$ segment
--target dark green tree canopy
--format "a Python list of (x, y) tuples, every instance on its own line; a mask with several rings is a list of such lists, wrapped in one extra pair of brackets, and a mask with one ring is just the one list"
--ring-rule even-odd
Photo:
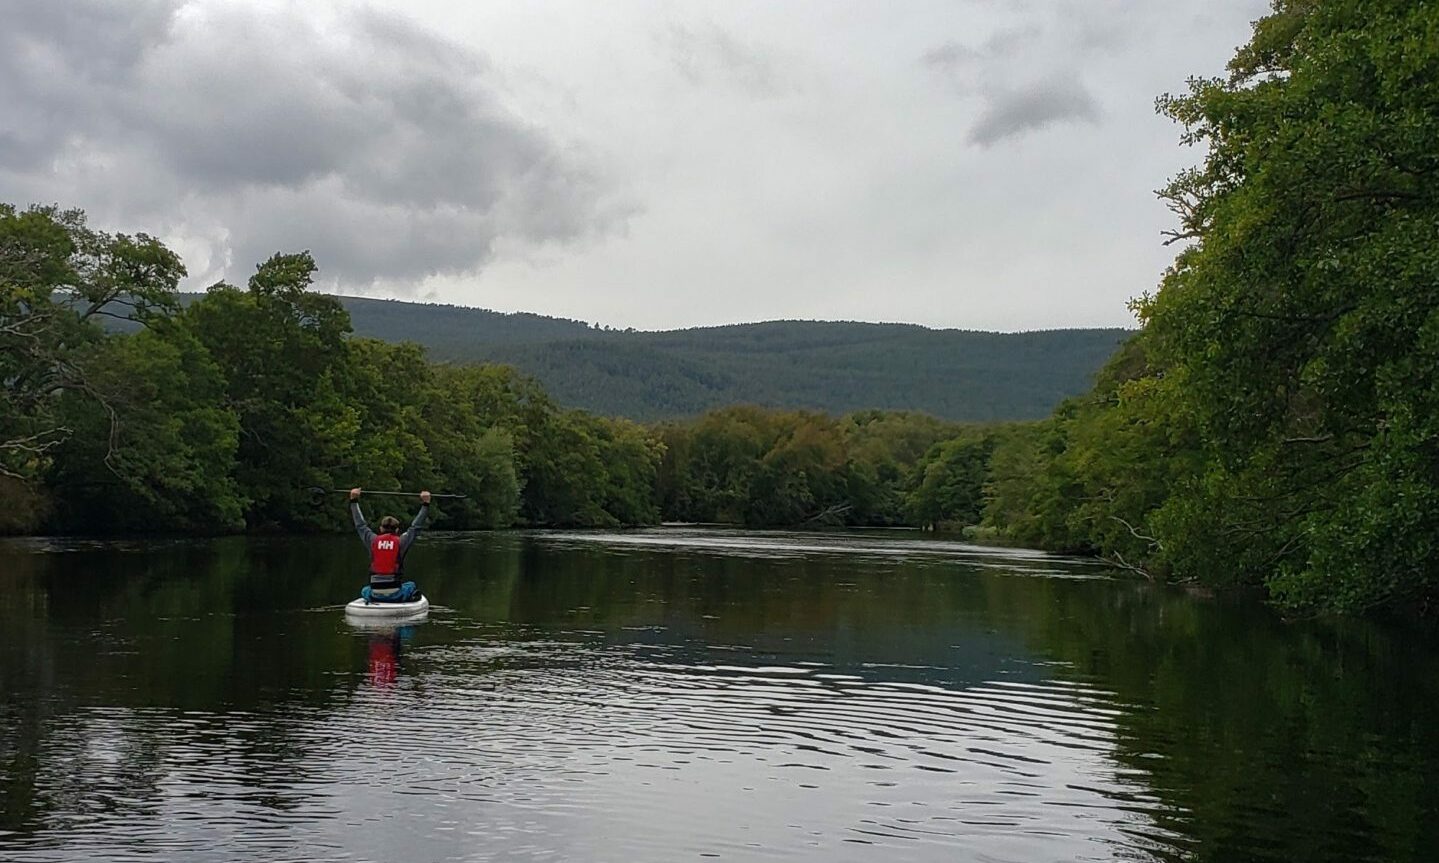
[(1161, 98), (1158, 107), (1185, 127), (1184, 141), (1208, 148), (1202, 164), (1177, 176), (1161, 193), (1181, 219), (1173, 237), (1186, 244), (1157, 292), (1134, 304), (1146, 328), (1132, 340), (1130, 371), (1111, 365), (1094, 391), (1057, 412), (1050, 434), (1025, 441), (1026, 450), (996, 452), (995, 463), (1021, 472), (997, 480), (993, 521), (1046, 544), (1088, 547), (1154, 574), (1207, 582), (1265, 584), (1286, 604), (1310, 608), (1425, 607), (1439, 596), (1433, 557), (1439, 545), (1439, 186), (1439, 5), (1391, 0), (1279, 0), (1233, 59), (1228, 78), (1191, 80), (1188, 94)]
[[(185, 271), (178, 257), (148, 235), (108, 234), (91, 229), (80, 211), (37, 206), (24, 210), (0, 203), (0, 396), (0, 473), (22, 482), (37, 479), (49, 465), (55, 449), (75, 432), (58, 413), (62, 394), (81, 394), (114, 416), (106, 394), (95, 384), (94, 353), (104, 334), (95, 321), (104, 316), (143, 324), (176, 308), (176, 288)], [(102, 437), (113, 437), (113, 428)]]

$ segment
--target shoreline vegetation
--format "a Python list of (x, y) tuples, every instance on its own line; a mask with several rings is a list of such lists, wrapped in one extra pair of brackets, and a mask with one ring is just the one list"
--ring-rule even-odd
[[(1036, 422), (962, 424), (911, 412), (866, 410), (842, 416), (734, 405), (682, 421), (643, 424), (560, 408), (535, 381), (506, 366), (434, 364), (419, 346), (357, 338), (339, 301), (309, 290), (317, 267), (308, 253), (278, 254), (260, 265), (244, 288), (220, 283), (183, 308), (175, 294), (185, 270), (178, 257), (153, 237), (95, 232), (79, 211), (0, 205), (0, 533), (318, 531), (341, 527), (334, 510), (313, 506), (309, 487), (432, 488), (471, 496), (439, 508), (437, 527), (609, 526), (681, 521), (769, 526), (962, 524), (1008, 543), (1098, 556), (1149, 577), (1207, 587), (1259, 586), (1288, 610), (1432, 612), (1439, 597), (1439, 53), (1439, 7), (1423, 3), (1278, 0), (1220, 78), (1191, 80), (1187, 93), (1157, 100), (1206, 156), (1160, 191), (1179, 219), (1170, 237), (1181, 249), (1157, 290), (1132, 303), (1142, 325), (1101, 371), (1093, 389)], [(129, 319), (138, 332), (105, 331), (104, 317)]]

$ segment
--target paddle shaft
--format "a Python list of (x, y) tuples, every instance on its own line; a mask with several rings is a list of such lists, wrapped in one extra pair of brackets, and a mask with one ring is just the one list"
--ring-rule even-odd
[[(383, 491), (362, 491), (362, 496), (369, 495), (412, 497), (418, 497), (419, 492)], [(453, 494), (431, 493), (431, 499), (464, 499), (468, 496), (462, 494)], [(331, 489), (327, 490), (318, 488), (314, 490), (324, 493), (349, 494), (350, 489)]]

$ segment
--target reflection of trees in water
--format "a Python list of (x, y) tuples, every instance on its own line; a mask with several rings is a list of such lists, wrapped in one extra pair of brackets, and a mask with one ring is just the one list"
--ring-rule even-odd
[(1101, 584), (997, 579), (988, 581), (989, 603), (1022, 631), (1033, 647), (1068, 663), (1070, 675), (1116, 693), (1119, 707), (1116, 758), (1142, 775), (1168, 807), (1155, 813), (1159, 824), (1196, 839), (1199, 860), (1426, 859), (1439, 844), (1439, 799), (1429, 790), (1439, 786), (1439, 670), (1432, 640), (1402, 628), (1355, 620), (1286, 622), (1248, 597), (1199, 601), (1181, 591), (1136, 584)]
[[(1037, 679), (1040, 675), (1023, 661), (1024, 645), (1010, 634), (987, 623), (976, 601), (983, 597), (975, 569), (965, 566), (887, 565), (835, 556), (762, 559), (684, 553), (634, 554), (587, 548), (567, 550), (561, 555), (537, 551), (514, 591), (510, 621), (552, 630), (598, 633), (611, 642), (666, 644), (676, 658), (699, 663), (737, 660), (733, 648), (742, 648), (752, 659), (773, 656), (791, 661), (809, 658), (868, 678), (877, 674), (866, 666), (892, 664), (879, 673), (888, 679), (958, 685), (981, 682), (1005, 673), (1011, 680)], [(893, 665), (929, 666), (906, 670)]]
[(353, 565), (325, 539), (300, 543), (236, 538), (211, 542), (153, 543), (133, 548), (74, 545), (73, 550), (14, 555), (15, 565), (7, 574), (8, 601), (0, 605), (0, 691), (12, 694), (0, 703), (6, 733), (0, 735), (0, 825), (9, 830), (33, 829), (59, 811), (71, 816), (117, 811), (155, 799), (157, 782), (189, 766), (188, 750), (198, 744), (223, 750), (228, 777), (215, 794), (275, 810), (299, 806), (294, 770), (313, 741), (302, 733), (342, 696), (333, 683), (354, 667), (357, 639), (339, 623), (339, 612), (311, 613), (302, 609), (336, 603), (335, 584), (353, 579)]
[(329, 670), (343, 666), (349, 657), (348, 643), (322, 626), (307, 625), (298, 603), (334, 601), (325, 591), (325, 559), (305, 554), (286, 563), (281, 549), (271, 542), (234, 539), (205, 543), (178, 543), (144, 552), (75, 552), (45, 556), (50, 570), (36, 585), (49, 607), (49, 624), (58, 631), (86, 630), (77, 648), (88, 655), (66, 667), (79, 689), (102, 694), (104, 703), (131, 706), (158, 706), (211, 711), (237, 702), (249, 704), (299, 700), (322, 704), (332, 696), (322, 684)]
[(57, 710), (57, 699), (50, 695), (58, 689), (56, 662), (47, 634), (45, 597), (34, 589), (41, 557), (20, 552), (11, 554), (5, 572), (6, 602), (0, 602), (0, 773), (0, 830), (19, 831), (33, 826), (48, 810), (49, 802), (36, 794), (36, 775), (42, 760), (41, 741)]
[[(24, 833), (91, 808), (137, 806), (186, 763), (220, 757), (228, 775), (216, 794), (280, 812), (303, 804), (295, 765), (318, 764), (355, 728), (336, 728), (329, 741), (316, 732), (347, 716), (369, 681), (369, 651), (381, 637), (394, 653), (395, 681), (409, 696), (525, 663), (584, 663), (615, 656), (612, 650), (476, 652), (469, 648), (540, 642), (659, 649), (667, 660), (693, 665), (758, 665), (813, 660), (872, 681), (909, 681), (957, 689), (991, 681), (1066, 677), (1115, 694), (1115, 758), (1158, 794), (1162, 807), (1144, 806), (1159, 826), (1195, 839), (1196, 859), (1419, 859), (1439, 842), (1436, 798), (1426, 790), (1439, 786), (1439, 663), (1432, 643), (1396, 628), (1356, 622), (1285, 622), (1251, 601), (1202, 600), (1147, 584), (1020, 577), (946, 562), (882, 563), (830, 555), (775, 559), (550, 545), (503, 533), (418, 545), (410, 566), (443, 617), (415, 631), (416, 652), (397, 630), (380, 634), (348, 628), (338, 608), (363, 582), (363, 552), (350, 537), (161, 544), (148, 552), (101, 551), (13, 555), (0, 623), (0, 827)], [(425, 651), (449, 646), (462, 648), (428, 659)]]
[[(595, 633), (612, 642), (668, 644), (671, 657), (691, 662), (747, 663), (805, 654), (851, 673), (949, 686), (1050, 675), (1024, 658), (1061, 660), (1059, 674), (1116, 694), (1117, 760), (1140, 775), (1165, 804), (1155, 815), (1160, 827), (1197, 839), (1200, 859), (1422, 859), (1439, 844), (1439, 798), (1425, 791), (1439, 786), (1439, 664), (1432, 638), (1364, 620), (1286, 622), (1250, 597), (1208, 599), (1143, 583), (1019, 577), (949, 564), (880, 564), (828, 557), (773, 560), (683, 553), (637, 554), (595, 547), (569, 550), (563, 565), (533, 549), (513, 594), (509, 620), (549, 630)], [(936, 667), (930, 669), (864, 668), (887, 659)], [(745, 654), (712, 651), (714, 645), (746, 648)]]

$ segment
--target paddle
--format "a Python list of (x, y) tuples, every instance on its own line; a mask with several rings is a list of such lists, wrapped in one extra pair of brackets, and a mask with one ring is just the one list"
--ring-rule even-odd
[[(392, 491), (380, 491), (364, 490), (361, 496), (373, 496), (378, 495), (387, 496), (418, 497), (419, 492)], [(350, 494), (350, 489), (326, 489), (319, 487), (310, 487), (309, 492), (318, 499), (327, 494)], [(467, 499), (465, 494), (453, 494), (431, 493), (431, 499)]]

